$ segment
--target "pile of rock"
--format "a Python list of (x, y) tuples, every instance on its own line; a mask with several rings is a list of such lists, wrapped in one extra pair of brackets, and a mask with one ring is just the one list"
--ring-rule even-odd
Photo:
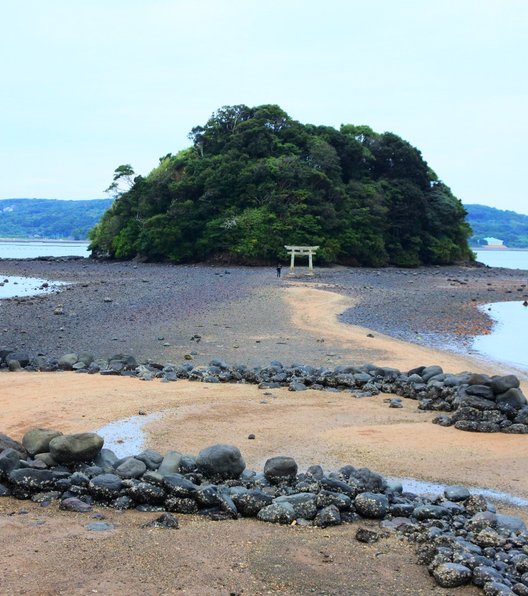
[[(382, 393), (393, 394), (418, 401), (418, 409), (453, 413), (434, 419), (438, 424), (468, 431), (528, 434), (528, 402), (520, 388), (519, 380), (515, 375), (491, 376), (467, 372), (448, 374), (439, 366), (418, 367), (406, 372), (390, 367), (382, 367), (371, 364), (359, 365), (342, 365), (334, 368), (310, 366), (298, 363), (287, 366), (278, 361), (272, 361), (269, 366), (250, 368), (244, 365), (230, 366), (221, 360), (214, 359), (207, 365), (194, 365), (190, 362), (179, 364), (164, 364), (152, 362), (138, 363), (133, 355), (117, 354), (108, 359), (96, 359), (90, 354), (66, 354), (57, 359), (40, 356), (33, 358), (23, 352), (0, 348), (0, 369), (8, 370), (49, 371), (66, 370), (89, 374), (132, 376), (144, 381), (158, 379), (167, 382), (182, 379), (210, 383), (256, 383), (261, 389), (287, 388), (292, 391), (316, 390), (325, 391), (348, 391), (355, 397), (367, 397)], [(389, 407), (401, 407), (400, 401), (392, 401)]]
[[(66, 436), (57, 431), (45, 429), (33, 429), (24, 436), (21, 444), (6, 437), (0, 437), (0, 444), (9, 444), (0, 453), (0, 494), (43, 503), (58, 500), (62, 509), (83, 512), (90, 511), (94, 502), (117, 509), (135, 508), (142, 511), (200, 514), (216, 520), (249, 517), (272, 523), (326, 527), (368, 519), (380, 521), (379, 529), (358, 527), (356, 539), (363, 542), (375, 542), (392, 531), (416, 544), (419, 561), (427, 565), (438, 584), (444, 587), (454, 587), (472, 582), (491, 594), (528, 594), (528, 533), (522, 519), (496, 513), (495, 508), (480, 495), (471, 495), (465, 487), (449, 487), (442, 495), (430, 498), (402, 491), (401, 484), (389, 481), (371, 470), (347, 465), (332, 473), (327, 473), (317, 464), (300, 473), (294, 458), (283, 456), (268, 459), (262, 472), (248, 471), (239, 449), (230, 445), (216, 445), (203, 449), (196, 457), (171, 451), (164, 455), (149, 449), (129, 457), (119, 458), (110, 450), (103, 448), (103, 439), (93, 432)], [(167, 515), (150, 523), (150, 527), (179, 527), (176, 519)]]

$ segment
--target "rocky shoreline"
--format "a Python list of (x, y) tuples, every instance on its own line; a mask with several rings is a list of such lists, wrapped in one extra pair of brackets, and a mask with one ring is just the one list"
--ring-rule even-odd
[(432, 422), (444, 426), (453, 426), (459, 430), (488, 433), (528, 434), (528, 401), (520, 388), (519, 379), (514, 375), (488, 375), (465, 372), (457, 374), (445, 373), (439, 365), (422, 366), (403, 372), (395, 368), (372, 365), (341, 365), (334, 368), (318, 367), (297, 363), (286, 366), (277, 360), (264, 367), (231, 366), (219, 359), (214, 359), (207, 365), (195, 365), (189, 362), (177, 364), (161, 364), (150, 360), (139, 364), (133, 355), (116, 354), (109, 359), (96, 359), (90, 354), (65, 354), (59, 358), (31, 357), (28, 353), (0, 347), (0, 371), (16, 372), (22, 369), (31, 372), (74, 371), (79, 374), (121, 375), (147, 381), (158, 379), (164, 382), (174, 382), (180, 379), (208, 383), (249, 383), (268, 390), (286, 387), (291, 391), (314, 390), (328, 392), (346, 391), (356, 398), (365, 398), (382, 393), (399, 397), (388, 398), (389, 408), (402, 408), (401, 397), (417, 401), (418, 409), (450, 413), (437, 416)]
[[(403, 491), (401, 484), (387, 481), (384, 477), (368, 469), (346, 465), (334, 472), (326, 472), (317, 464), (300, 473), (297, 464), (290, 456), (278, 456), (267, 459), (262, 472), (248, 470), (240, 450), (232, 445), (219, 444), (204, 448), (196, 457), (169, 450), (165, 455), (150, 449), (120, 459), (104, 445), (104, 440), (93, 432), (67, 435), (53, 429), (33, 429), (25, 433), (21, 444), (5, 436), (0, 437), (0, 495), (32, 500), (44, 506), (58, 500), (61, 509), (83, 513), (91, 512), (94, 503), (120, 510), (135, 508), (140, 511), (163, 513), (160, 517), (145, 524), (149, 528), (178, 529), (178, 521), (173, 513), (202, 515), (218, 521), (252, 516), (264, 522), (325, 528), (365, 520), (379, 520), (379, 530), (358, 526), (355, 540), (365, 543), (381, 541), (391, 533), (416, 545), (417, 560), (426, 566), (440, 587), (452, 588), (473, 583), (489, 595), (528, 594), (528, 532), (521, 518), (497, 513), (494, 506), (479, 494), (471, 494), (465, 487), (449, 487), (440, 495), (430, 498)], [(112, 525), (99, 522), (93, 529), (112, 530)]]
[[(194, 351), (195, 361), (206, 363), (218, 353), (232, 362), (242, 360), (241, 350), (251, 338), (253, 345), (243, 353), (243, 364), (254, 365), (274, 359), (300, 361), (316, 365), (330, 353), (342, 356), (334, 347), (295, 342), (295, 331), (288, 325), (287, 312), (278, 305), (277, 295), (286, 285), (300, 283), (350, 297), (357, 303), (341, 316), (343, 321), (421, 345), (465, 353), (475, 335), (489, 332), (492, 320), (476, 306), (494, 301), (526, 300), (526, 272), (515, 270), (467, 267), (420, 268), (416, 270), (338, 268), (318, 269), (315, 279), (276, 279), (274, 269), (241, 267), (185, 266), (123, 262), (99, 262), (91, 259), (71, 260), (58, 258), (49, 260), (0, 260), (0, 275), (20, 275), (69, 283), (64, 291), (51, 295), (3, 300), (0, 324), (0, 344), (20, 347), (35, 353), (54, 354), (86, 350), (108, 357), (121, 350), (146, 358), (173, 361), (180, 360), (185, 352)], [(190, 340), (195, 335), (201, 335), (200, 346)], [(255, 345), (256, 328), (264, 337)], [(266, 334), (277, 336), (273, 342), (266, 341)]]

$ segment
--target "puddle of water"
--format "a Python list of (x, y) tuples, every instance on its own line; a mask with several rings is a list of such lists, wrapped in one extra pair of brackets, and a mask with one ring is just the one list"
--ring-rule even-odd
[(473, 346), (479, 353), (496, 361), (513, 365), (528, 372), (528, 307), (523, 306), (523, 301), (514, 301), (512, 302), (500, 302), (483, 305), (478, 307), (495, 321), (491, 334), (475, 337)]
[[(386, 477), (390, 482), (401, 482), (403, 487), (404, 492), (409, 492), (420, 495), (435, 496), (443, 494), (444, 490), (452, 485), (425, 481), (409, 478)], [(465, 487), (473, 494), (479, 494), (485, 497), (512, 505), (525, 507), (528, 506), (528, 500), (508, 493), (479, 487)]]
[(139, 415), (115, 421), (110, 423), (95, 431), (100, 436), (104, 438), (104, 447), (112, 450), (120, 458), (127, 456), (132, 456), (141, 452), (144, 448), (145, 435), (143, 429), (143, 427), (152, 422), (161, 418), (162, 414), (161, 411), (147, 415)]
[[(52, 293), (57, 291), (62, 287), (69, 284), (65, 282), (51, 282), (44, 279), (27, 277), (13, 276), (2, 276), (0, 273), (0, 299), (16, 297), (25, 297)], [(48, 285), (43, 287), (44, 283)]]

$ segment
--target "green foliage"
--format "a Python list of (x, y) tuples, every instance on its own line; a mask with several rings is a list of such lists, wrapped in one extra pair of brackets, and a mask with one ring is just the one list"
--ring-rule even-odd
[(498, 209), (477, 204), (464, 205), (468, 213), (468, 220), (473, 230), (473, 235), (470, 239), (470, 243), (475, 246), (484, 245), (488, 244), (484, 238), (491, 237), (501, 239), (506, 246), (514, 248), (528, 248), (528, 216), (511, 211)]
[(49, 199), (2, 199), (0, 203), (0, 237), (7, 238), (30, 238), (69, 239), (82, 240), (87, 239), (90, 231), (98, 222), (105, 211), (112, 203), (112, 199), (79, 200), (81, 201)]
[[(138, 255), (153, 261), (166, 260), (177, 262), (213, 259), (220, 256), (242, 262), (269, 262), (285, 258), (285, 244), (320, 245), (316, 262), (379, 266), (392, 264), (412, 267), (425, 263), (445, 263), (472, 257), (466, 243), (469, 231), (461, 204), (437, 178), (417, 149), (393, 133), (377, 134), (367, 126), (343, 125), (339, 130), (326, 126), (304, 125), (292, 119), (276, 104), (253, 107), (239, 105), (222, 107), (202, 126), (194, 127), (189, 136), (193, 144), (189, 149), (162, 157), (158, 166), (144, 178), (137, 175), (128, 191), (121, 193), (92, 234), (92, 249), (97, 254), (118, 258), (128, 258)], [(130, 166), (119, 166), (114, 175), (113, 183), (129, 180), (133, 173)]]

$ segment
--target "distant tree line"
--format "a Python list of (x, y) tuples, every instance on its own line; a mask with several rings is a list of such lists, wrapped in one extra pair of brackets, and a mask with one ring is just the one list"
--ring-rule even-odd
[(509, 247), (518, 248), (528, 248), (528, 215), (519, 214), (513, 211), (503, 210), (477, 204), (467, 204), (465, 207), (468, 213), (468, 220), (473, 230), (473, 235), (470, 239), (471, 245), (480, 246), (488, 244), (484, 238), (491, 237), (503, 240), (504, 244)]
[(462, 204), (426, 163), (417, 149), (392, 132), (378, 134), (367, 126), (343, 125), (339, 128), (298, 123), (275, 104), (252, 107), (239, 105), (220, 108), (204, 125), (193, 128), (189, 136), (193, 144), (188, 149), (161, 157), (159, 165), (146, 176), (136, 176), (130, 164), (117, 167), (110, 189), (117, 198), (90, 235), (93, 254), (126, 260), (137, 256), (154, 261), (184, 262), (223, 259), (244, 263), (262, 263), (285, 258), (284, 244), (319, 245), (318, 262), (373, 266), (395, 265), (412, 267), (422, 264), (445, 264), (472, 257), (467, 242), (470, 231)]
[(19, 198), (21, 199), (0, 199), (0, 237), (7, 238), (38, 238), (87, 240), (89, 232), (100, 219), (102, 215), (111, 205), (112, 199), (74, 200), (39, 199)]

